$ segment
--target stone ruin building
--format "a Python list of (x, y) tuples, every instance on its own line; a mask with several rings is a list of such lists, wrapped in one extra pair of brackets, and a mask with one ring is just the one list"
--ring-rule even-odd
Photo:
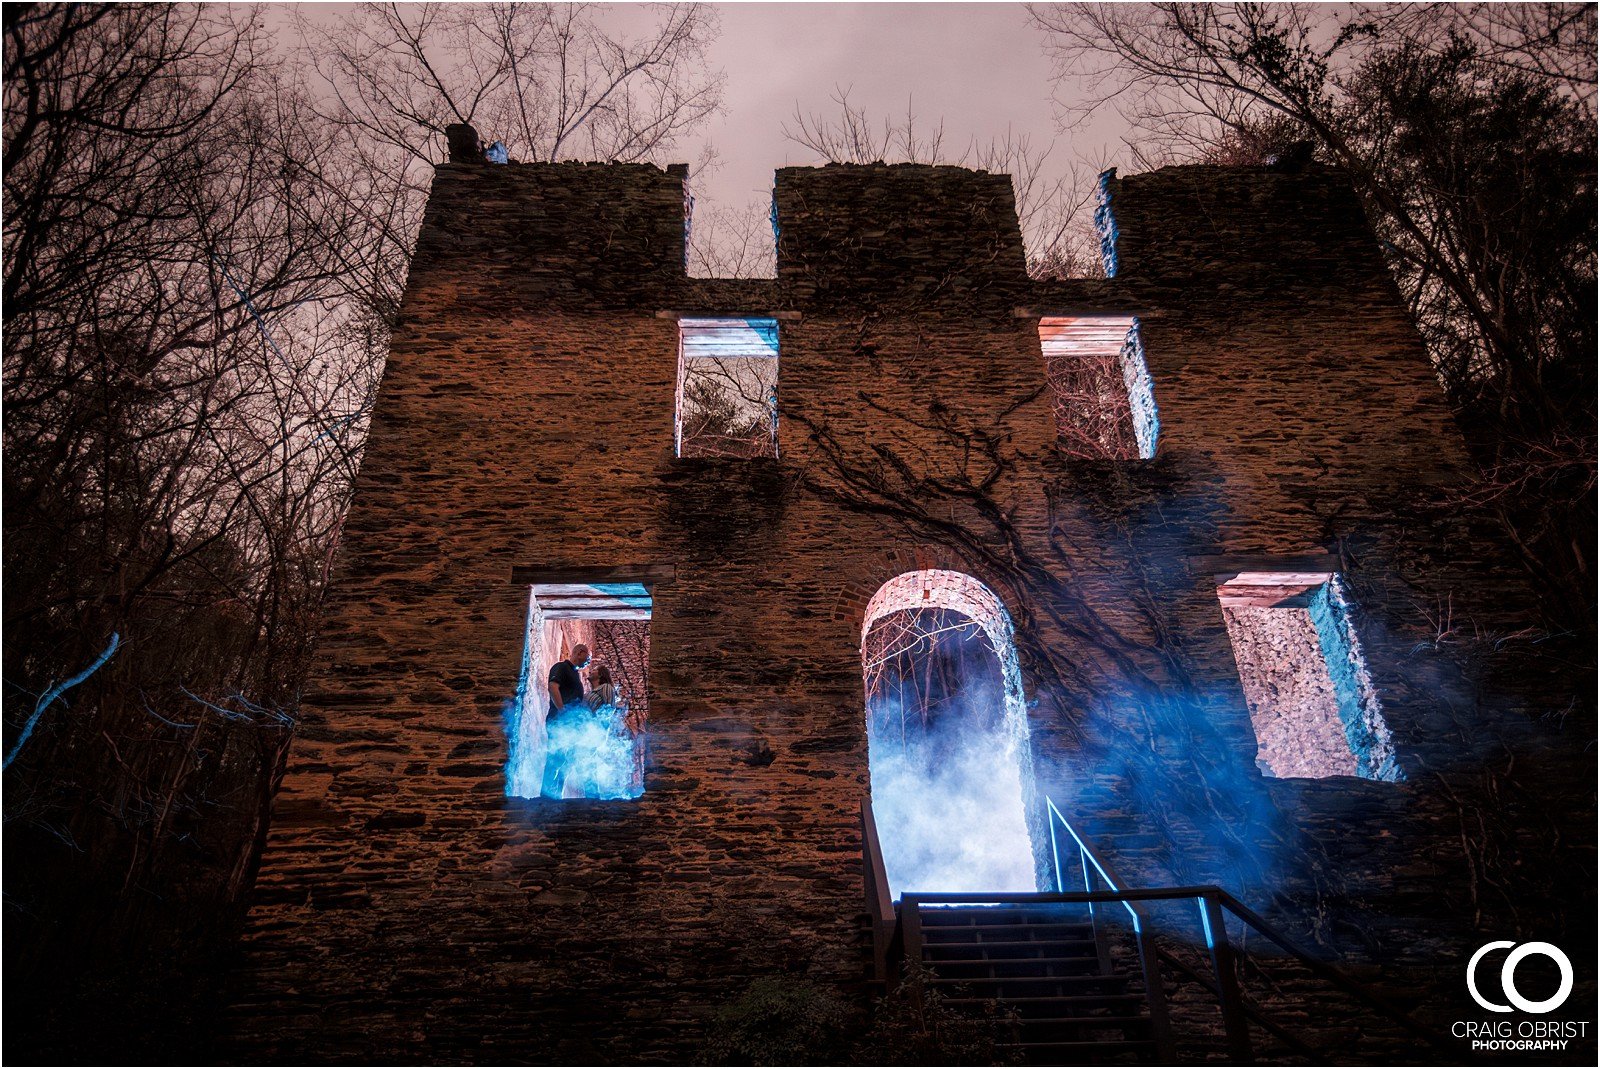
[[(1361, 999), (1364, 992), (1434, 1033), (1468, 1011), (1459, 972), (1486, 938), (1569, 938), (1593, 912), (1591, 766), (1549, 714), (1571, 703), (1571, 681), (1503, 643), (1460, 648), (1449, 620), (1494, 636), (1525, 631), (1537, 609), (1492, 524), (1463, 502), (1474, 482), (1461, 437), (1347, 180), (1332, 169), (1185, 166), (1103, 181), (1099, 218), (1107, 279), (1030, 280), (1008, 176), (924, 165), (786, 167), (775, 174), (776, 279), (694, 279), (685, 274), (685, 167), (485, 163), (470, 159), (438, 166), (337, 569), (320, 655), (266, 845), (227, 1028), (238, 1059), (620, 1062), (693, 1060), (713, 1011), (761, 977), (804, 978), (863, 1010), (915, 956), (960, 994), (1014, 1001), (1034, 1061), (1280, 1056), (1301, 1041), (1313, 1049), (1424, 1049), (1428, 1039)], [(546, 672), (579, 641), (623, 678), (627, 762), (605, 797), (542, 797)], [(1252, 920), (1218, 898), (1127, 899), (1129, 889), (1214, 887), (1250, 908)], [(1084, 890), (1125, 894), (1095, 907), (995, 897)], [(990, 891), (989, 904), (945, 908), (899, 895)], [(1485, 810), (1505, 815), (1478, 848), (1463, 831)], [(1341, 973), (1330, 976), (1271, 942), (1262, 925)]]

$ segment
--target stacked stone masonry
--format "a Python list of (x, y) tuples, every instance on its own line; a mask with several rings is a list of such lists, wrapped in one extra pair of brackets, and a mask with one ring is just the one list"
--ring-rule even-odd
[[(231, 1059), (674, 1062), (693, 1058), (710, 1011), (758, 975), (804, 975), (865, 1001), (858, 806), (869, 785), (859, 645), (868, 602), (885, 582), (916, 567), (970, 574), (1001, 597), (1014, 624), (1029, 707), (1033, 790), (1051, 796), (1134, 883), (1220, 883), (1306, 941), (1396, 993), (1449, 992), (1424, 1015), (1459, 1014), (1459, 968), (1474, 947), (1513, 925), (1506, 898), (1475, 885), (1461, 830), (1487, 761), (1543, 769), (1515, 818), (1557, 829), (1519, 842), (1592, 842), (1592, 816), (1570, 810), (1594, 768), (1546, 717), (1571, 697), (1555, 672), (1508, 656), (1465, 676), (1429, 621), (1435, 605), (1507, 634), (1534, 619), (1530, 596), (1486, 519), (1452, 504), (1471, 480), (1461, 439), (1347, 182), (1338, 172), (1178, 167), (1110, 182), (1119, 235), (1116, 279), (1051, 284), (1029, 280), (1008, 177), (926, 165), (784, 168), (776, 174), (777, 280), (688, 280), (683, 270), (683, 170), (637, 165), (445, 165), (438, 167), (339, 559), (317, 669), (277, 803), (227, 1023)], [(652, 590), (649, 757), (643, 798), (624, 802), (507, 799), (504, 712), (517, 684), (528, 595), (512, 568), (674, 567)], [(1220, 575), (1309, 563), (1344, 576), (1406, 782), (1263, 777), (1217, 590)], [(775, 316), (781, 324), (779, 459), (678, 460), (672, 450), (678, 316)], [(1154, 460), (1089, 462), (1060, 455), (1040, 345), (1040, 317), (1137, 314), (1162, 430)], [(1549, 882), (1517, 905), (1535, 916), (1594, 909)]]

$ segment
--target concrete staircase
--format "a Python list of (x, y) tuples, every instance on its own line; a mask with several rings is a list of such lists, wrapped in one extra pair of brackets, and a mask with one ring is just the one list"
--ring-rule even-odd
[(952, 1006), (978, 1008), (991, 999), (1015, 1010), (1021, 1020), (1017, 1046), (1023, 1062), (1039, 1064), (1093, 1064), (1111, 1061), (1153, 1062), (1158, 1059), (1151, 1018), (1139, 978), (1116, 970), (1083, 905), (1040, 904), (1024, 906), (965, 906), (917, 910), (917, 932), (907, 932), (907, 953), (918, 957), (932, 975), (930, 982)]
[[(1323, 1063), (1352, 1051), (1350, 1037), (1324, 1027), (1308, 1029), (1306, 1015), (1271, 1013), (1241, 989), (1243, 934), (1236, 939), (1230, 929), (1250, 932), (1252, 971), (1268, 961), (1281, 978), (1299, 972), (1298, 986), (1346, 1005), (1356, 1038), (1381, 1033), (1380, 1058), (1446, 1064), (1460, 1060), (1459, 1046), (1330, 963), (1308, 954), (1232, 894), (1214, 885), (1130, 888), (1046, 797), (1057, 892), (906, 892), (893, 901), (869, 799), (862, 801), (863, 887), (867, 909), (863, 936), (872, 946), (871, 985), (880, 992), (891, 990), (902, 968), (912, 966), (955, 1007), (981, 1010), (992, 1002), (1015, 1011), (1020, 1022), (1017, 1039), (1005, 1042), (1023, 1063), (1063, 1065), (1115, 1063)], [(1159, 932), (1151, 909), (1168, 910)], [(1194, 927), (1170, 927), (1187, 912)]]

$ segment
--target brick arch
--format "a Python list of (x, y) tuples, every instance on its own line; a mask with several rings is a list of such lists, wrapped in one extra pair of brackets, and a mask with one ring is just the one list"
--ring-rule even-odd
[(980, 582), (997, 597), (1013, 621), (1019, 619), (1018, 608), (1007, 595), (1005, 588), (983, 569), (976, 567), (953, 551), (941, 546), (914, 545), (895, 547), (879, 552), (867, 572), (867, 579), (842, 583), (834, 600), (830, 619), (847, 622), (859, 637), (866, 620), (866, 613), (871, 600), (887, 582), (907, 572), (933, 570), (960, 572)]
[(964, 570), (952, 568), (913, 568), (899, 573), (882, 584), (869, 600), (860, 630), (860, 639), (865, 659), (866, 630), (876, 621), (897, 612), (927, 606), (953, 611), (970, 619), (982, 629), (999, 664), (1005, 698), (1007, 726), (1025, 746), (1028, 733), (1027, 706), (1010, 611), (991, 587)]
[(869, 601), (862, 628), (864, 642), (866, 633), (877, 620), (902, 610), (932, 607), (954, 611), (975, 622), (986, 634), (1003, 661), (1008, 660), (1018, 680), (1018, 693), (1020, 697), (1020, 676), (1015, 669), (1014, 631), (1010, 615), (1000, 598), (987, 585), (964, 571), (939, 568), (920, 568), (902, 572), (884, 583)]

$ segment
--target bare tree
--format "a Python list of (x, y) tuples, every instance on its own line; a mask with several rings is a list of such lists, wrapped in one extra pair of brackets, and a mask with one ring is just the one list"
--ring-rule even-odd
[(1079, 117), (1105, 105), (1118, 106), (1147, 140), (1145, 159), (1263, 163), (1293, 158), (1296, 144), (1350, 173), (1488, 481), (1481, 503), (1495, 512), (1531, 574), (1549, 592), (1553, 618), (1582, 630), (1593, 626), (1594, 382), (1594, 178), (1595, 16), (1592, 8), (1563, 5), (1284, 5), (1166, 3), (1145, 5), (1058, 5), (1033, 9), (1075, 99), (1063, 103)]
[(721, 105), (723, 76), (708, 66), (707, 49), (719, 30), (714, 9), (701, 4), (662, 5), (653, 24), (637, 36), (618, 30), (614, 15), (597, 5), (524, 3), (413, 5), (367, 3), (331, 20), (298, 10), (299, 50), (316, 77), (314, 113), (348, 135), (356, 186), (395, 198), (403, 205), (391, 239), (406, 251), (382, 280), (387, 288), (372, 296), (380, 310), (392, 313), (404, 284), (404, 266), (421, 219), (434, 165), (448, 158), (444, 129), (457, 122), (475, 126), (486, 145), (498, 142), (512, 161), (551, 162), (567, 159), (662, 163), (683, 136), (707, 120)]
[(886, 117), (880, 123), (872, 119), (865, 110), (851, 105), (849, 88), (836, 88), (831, 100), (839, 107), (838, 117), (833, 119), (819, 113), (805, 114), (796, 106), (791, 125), (785, 124), (783, 134), (790, 141), (807, 148), (829, 162), (867, 164), (878, 162), (901, 162), (932, 164), (947, 163), (942, 120), (927, 129), (920, 126), (910, 99), (904, 117), (893, 120)]
[(688, 273), (692, 278), (773, 278), (777, 272), (771, 201), (754, 201), (742, 206), (695, 207), (688, 236)]
[(875, 120), (864, 109), (852, 105), (848, 89), (837, 89), (832, 99), (839, 109), (836, 117), (796, 110), (791, 123), (783, 127), (784, 137), (830, 163), (908, 162), (972, 167), (1010, 176), (1032, 275), (1049, 278), (1090, 277), (1102, 274), (1091, 217), (1097, 170), (1086, 160), (1073, 160), (1062, 169), (1052, 160), (1056, 145), (1038, 147), (1028, 134), (1017, 134), (1011, 129), (985, 143), (974, 139), (958, 152), (949, 150), (942, 121), (923, 127), (909, 101), (903, 118)]
[(709, 70), (705, 51), (718, 30), (714, 10), (698, 4), (664, 6), (654, 27), (636, 39), (605, 28), (600, 10), (591, 5), (498, 3), (458, 5), (368, 4), (326, 26), (302, 19), (308, 50), (335, 100), (326, 117), (360, 131), (367, 143), (402, 158), (426, 164), (444, 159), (444, 128), (451, 123), (474, 124), (487, 140), (502, 141), (513, 159), (533, 161), (572, 159), (626, 161), (653, 159), (717, 110), (721, 103), (722, 75)]
[[(254, 12), (189, 6), (8, 8), (5, 26), (5, 649), (8, 843), (18, 851), (6, 892), (37, 921), (15, 931), (22, 961), (76, 960), (68, 947), (99, 926), (63, 922), (58, 910), (127, 932), (173, 924), (186, 906), (222, 927), (252, 868), (300, 685), (329, 554), (342, 516), (384, 338), (361, 301), (396, 250), (367, 236), (391, 218), (397, 203), (333, 180), (334, 135), (309, 123), (301, 88), (269, 63)], [(185, 843), (206, 843), (203, 863)]]
[(117, 932), (176, 965), (226, 928), (254, 869), (370, 411), (424, 196), (429, 137), (444, 122), (470, 118), (537, 159), (579, 154), (637, 160), (660, 150), (715, 106), (721, 80), (701, 69), (714, 22), (702, 8), (671, 8), (642, 42), (605, 35), (587, 7), (372, 9), (332, 63), (339, 122), (325, 122), (326, 90), (280, 59), (257, 9), (175, 5), (88, 6), (10, 5), (4, 15), (4, 472), (6, 836), (15, 864), (5, 890), (31, 920), (9, 933), (48, 1004), (53, 961), (88, 969), (94, 933)]
[(1363, 5), (1359, 9), (1379, 39), (1406, 39), (1433, 52), (1442, 52), (1452, 44), (1452, 36), (1468, 45), (1479, 62), (1507, 73), (1529, 76), (1561, 91), (1579, 104), (1593, 122), (1595, 112), (1597, 56), (1596, 17), (1588, 5), (1568, 3), (1446, 3)]
[(774, 456), (777, 448), (777, 361), (770, 358), (720, 357), (685, 360), (682, 372), (679, 453), (686, 457), (745, 457)]
[(1052, 279), (1102, 277), (1104, 273), (1093, 216), (1099, 174), (1110, 164), (1103, 158), (1071, 157), (1063, 166), (1054, 162), (1056, 144), (1036, 148), (1029, 134), (1015, 134), (1008, 126), (1005, 134), (985, 144), (971, 143), (959, 164), (1011, 176), (1018, 217), (1028, 257), (1029, 272), (1035, 277)]

